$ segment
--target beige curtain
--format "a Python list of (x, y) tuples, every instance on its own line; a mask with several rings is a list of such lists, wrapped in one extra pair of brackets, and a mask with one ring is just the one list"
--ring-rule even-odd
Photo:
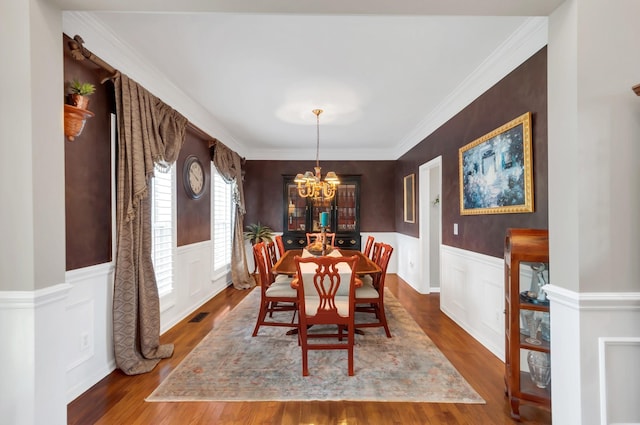
[(163, 168), (169, 167), (177, 158), (185, 138), (187, 121), (184, 117), (124, 75), (118, 73), (114, 78), (118, 134), (117, 195), (117, 246), (113, 301), (113, 329), (116, 366), (129, 375), (144, 373), (153, 369), (162, 358), (170, 357), (173, 353), (173, 344), (159, 345), (160, 321), (159, 298), (151, 256), (151, 206), (148, 188), (156, 164)]
[(244, 227), (243, 222), (246, 211), (245, 206), (243, 189), (242, 160), (240, 156), (218, 140), (215, 140), (209, 143), (214, 150), (212, 159), (216, 168), (227, 184), (233, 184), (234, 196), (234, 202), (236, 209), (235, 225), (233, 235), (233, 242), (231, 258), (231, 266), (232, 284), (237, 289), (248, 289), (252, 288), (256, 285), (253, 277), (249, 274), (244, 243), (243, 231)]

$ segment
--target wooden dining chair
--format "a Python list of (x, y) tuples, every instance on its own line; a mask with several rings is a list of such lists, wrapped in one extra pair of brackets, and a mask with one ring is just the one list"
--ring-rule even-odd
[(371, 255), (374, 242), (375, 238), (372, 236), (368, 236), (363, 253), (366, 257), (371, 258)]
[(281, 235), (277, 235), (274, 237), (278, 251), (279, 257), (281, 257), (284, 255), (285, 249), (283, 240)]
[(377, 321), (373, 322), (359, 322), (355, 324), (355, 328), (376, 327), (383, 327), (388, 338), (392, 338), (388, 325), (385, 312), (384, 301), (384, 288), (387, 269), (391, 255), (393, 251), (393, 247), (388, 244), (380, 243), (378, 247), (376, 263), (382, 271), (372, 277), (368, 275), (362, 279), (362, 286), (356, 288), (355, 297), (356, 311), (374, 314)]
[[(357, 256), (345, 257), (324, 257), (295, 257), (297, 275), (293, 285), (297, 287), (298, 292), (299, 324), (299, 340), (302, 351), (302, 370), (303, 376), (309, 376), (308, 363), (308, 350), (326, 350), (345, 349), (348, 353), (348, 376), (354, 376), (354, 327), (355, 289)], [(320, 331), (315, 332), (308, 327), (315, 325), (338, 325), (337, 332), (331, 332), (323, 326)], [(309, 342), (317, 337), (325, 341), (329, 337), (337, 340), (330, 342)], [(346, 329), (347, 342), (343, 342), (343, 333)]]
[[(297, 291), (291, 285), (292, 278), (282, 275), (275, 276), (270, 272), (272, 267), (267, 248), (263, 241), (254, 245), (253, 249), (260, 277), (260, 287), (261, 295), (260, 306), (256, 323), (252, 336), (256, 336), (259, 330), (260, 326), (277, 326), (293, 328), (299, 328), (295, 320), (297, 309)], [(274, 313), (292, 311), (292, 316), (291, 321), (287, 322), (272, 320)]]
[[(307, 243), (307, 245), (309, 245), (322, 236), (322, 233), (306, 233)], [(333, 247), (335, 246), (335, 233), (325, 233), (325, 234), (327, 238), (327, 245)]]

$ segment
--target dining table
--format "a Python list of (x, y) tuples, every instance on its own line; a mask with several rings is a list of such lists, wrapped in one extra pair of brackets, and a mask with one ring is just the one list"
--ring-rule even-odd
[[(333, 251), (339, 251), (342, 256), (347, 257), (355, 255), (358, 257), (355, 271), (358, 276), (371, 275), (373, 276), (382, 272), (381, 268), (363, 253), (357, 250), (341, 249), (334, 248)], [(292, 249), (284, 252), (284, 253), (272, 268), (272, 274), (281, 274), (291, 276), (295, 276), (297, 272), (295, 261), (295, 256), (303, 256), (303, 249)], [(285, 333), (288, 335), (297, 334), (298, 329), (294, 329)], [(354, 331), (359, 334), (364, 334), (363, 330), (357, 329)], [(356, 286), (362, 285), (362, 282), (358, 280)]]
[[(334, 248), (334, 251), (338, 250), (342, 256), (347, 257), (355, 255), (358, 257), (355, 271), (358, 276), (371, 275), (375, 275), (381, 273), (382, 271), (379, 266), (360, 251), (357, 250), (341, 249)], [(282, 274), (292, 276), (297, 274), (296, 266), (294, 258), (297, 256), (302, 256), (303, 249), (292, 249), (284, 252), (284, 253), (272, 268), (272, 273), (277, 274)]]

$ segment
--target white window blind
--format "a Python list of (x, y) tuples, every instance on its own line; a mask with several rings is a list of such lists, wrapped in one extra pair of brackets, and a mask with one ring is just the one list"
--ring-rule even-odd
[(155, 271), (157, 285), (160, 297), (171, 292), (173, 287), (173, 249), (174, 245), (173, 212), (173, 179), (174, 167), (172, 166), (169, 172), (164, 172), (156, 169), (155, 176), (152, 180), (151, 186), (152, 206), (152, 258)]
[(232, 243), (234, 220), (234, 205), (232, 201), (233, 185), (225, 182), (213, 165), (212, 168), (212, 204), (212, 223), (213, 233), (212, 237), (213, 245), (213, 274), (215, 278), (230, 271)]

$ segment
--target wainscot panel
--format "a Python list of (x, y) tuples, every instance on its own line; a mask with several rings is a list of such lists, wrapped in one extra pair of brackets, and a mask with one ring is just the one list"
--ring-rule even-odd
[[(640, 292), (626, 293), (577, 293), (552, 284), (546, 286), (547, 295), (550, 300), (551, 324), (551, 364), (552, 406), (580, 406), (579, 410), (555, 409), (553, 417), (553, 423), (589, 425), (605, 423), (640, 423), (640, 411), (637, 406), (637, 392), (633, 393), (640, 378), (640, 369), (636, 357), (634, 362), (611, 361), (614, 355), (620, 355), (621, 344), (625, 343), (633, 353), (637, 353), (639, 349), (636, 341), (640, 338)], [(632, 403), (625, 397), (628, 390), (636, 396)], [(554, 369), (554, 364), (567, 366)], [(576, 386), (580, 386), (580, 391), (576, 391)]]
[(443, 245), (441, 249), (441, 310), (500, 359), (504, 362), (504, 259), (488, 256)]

